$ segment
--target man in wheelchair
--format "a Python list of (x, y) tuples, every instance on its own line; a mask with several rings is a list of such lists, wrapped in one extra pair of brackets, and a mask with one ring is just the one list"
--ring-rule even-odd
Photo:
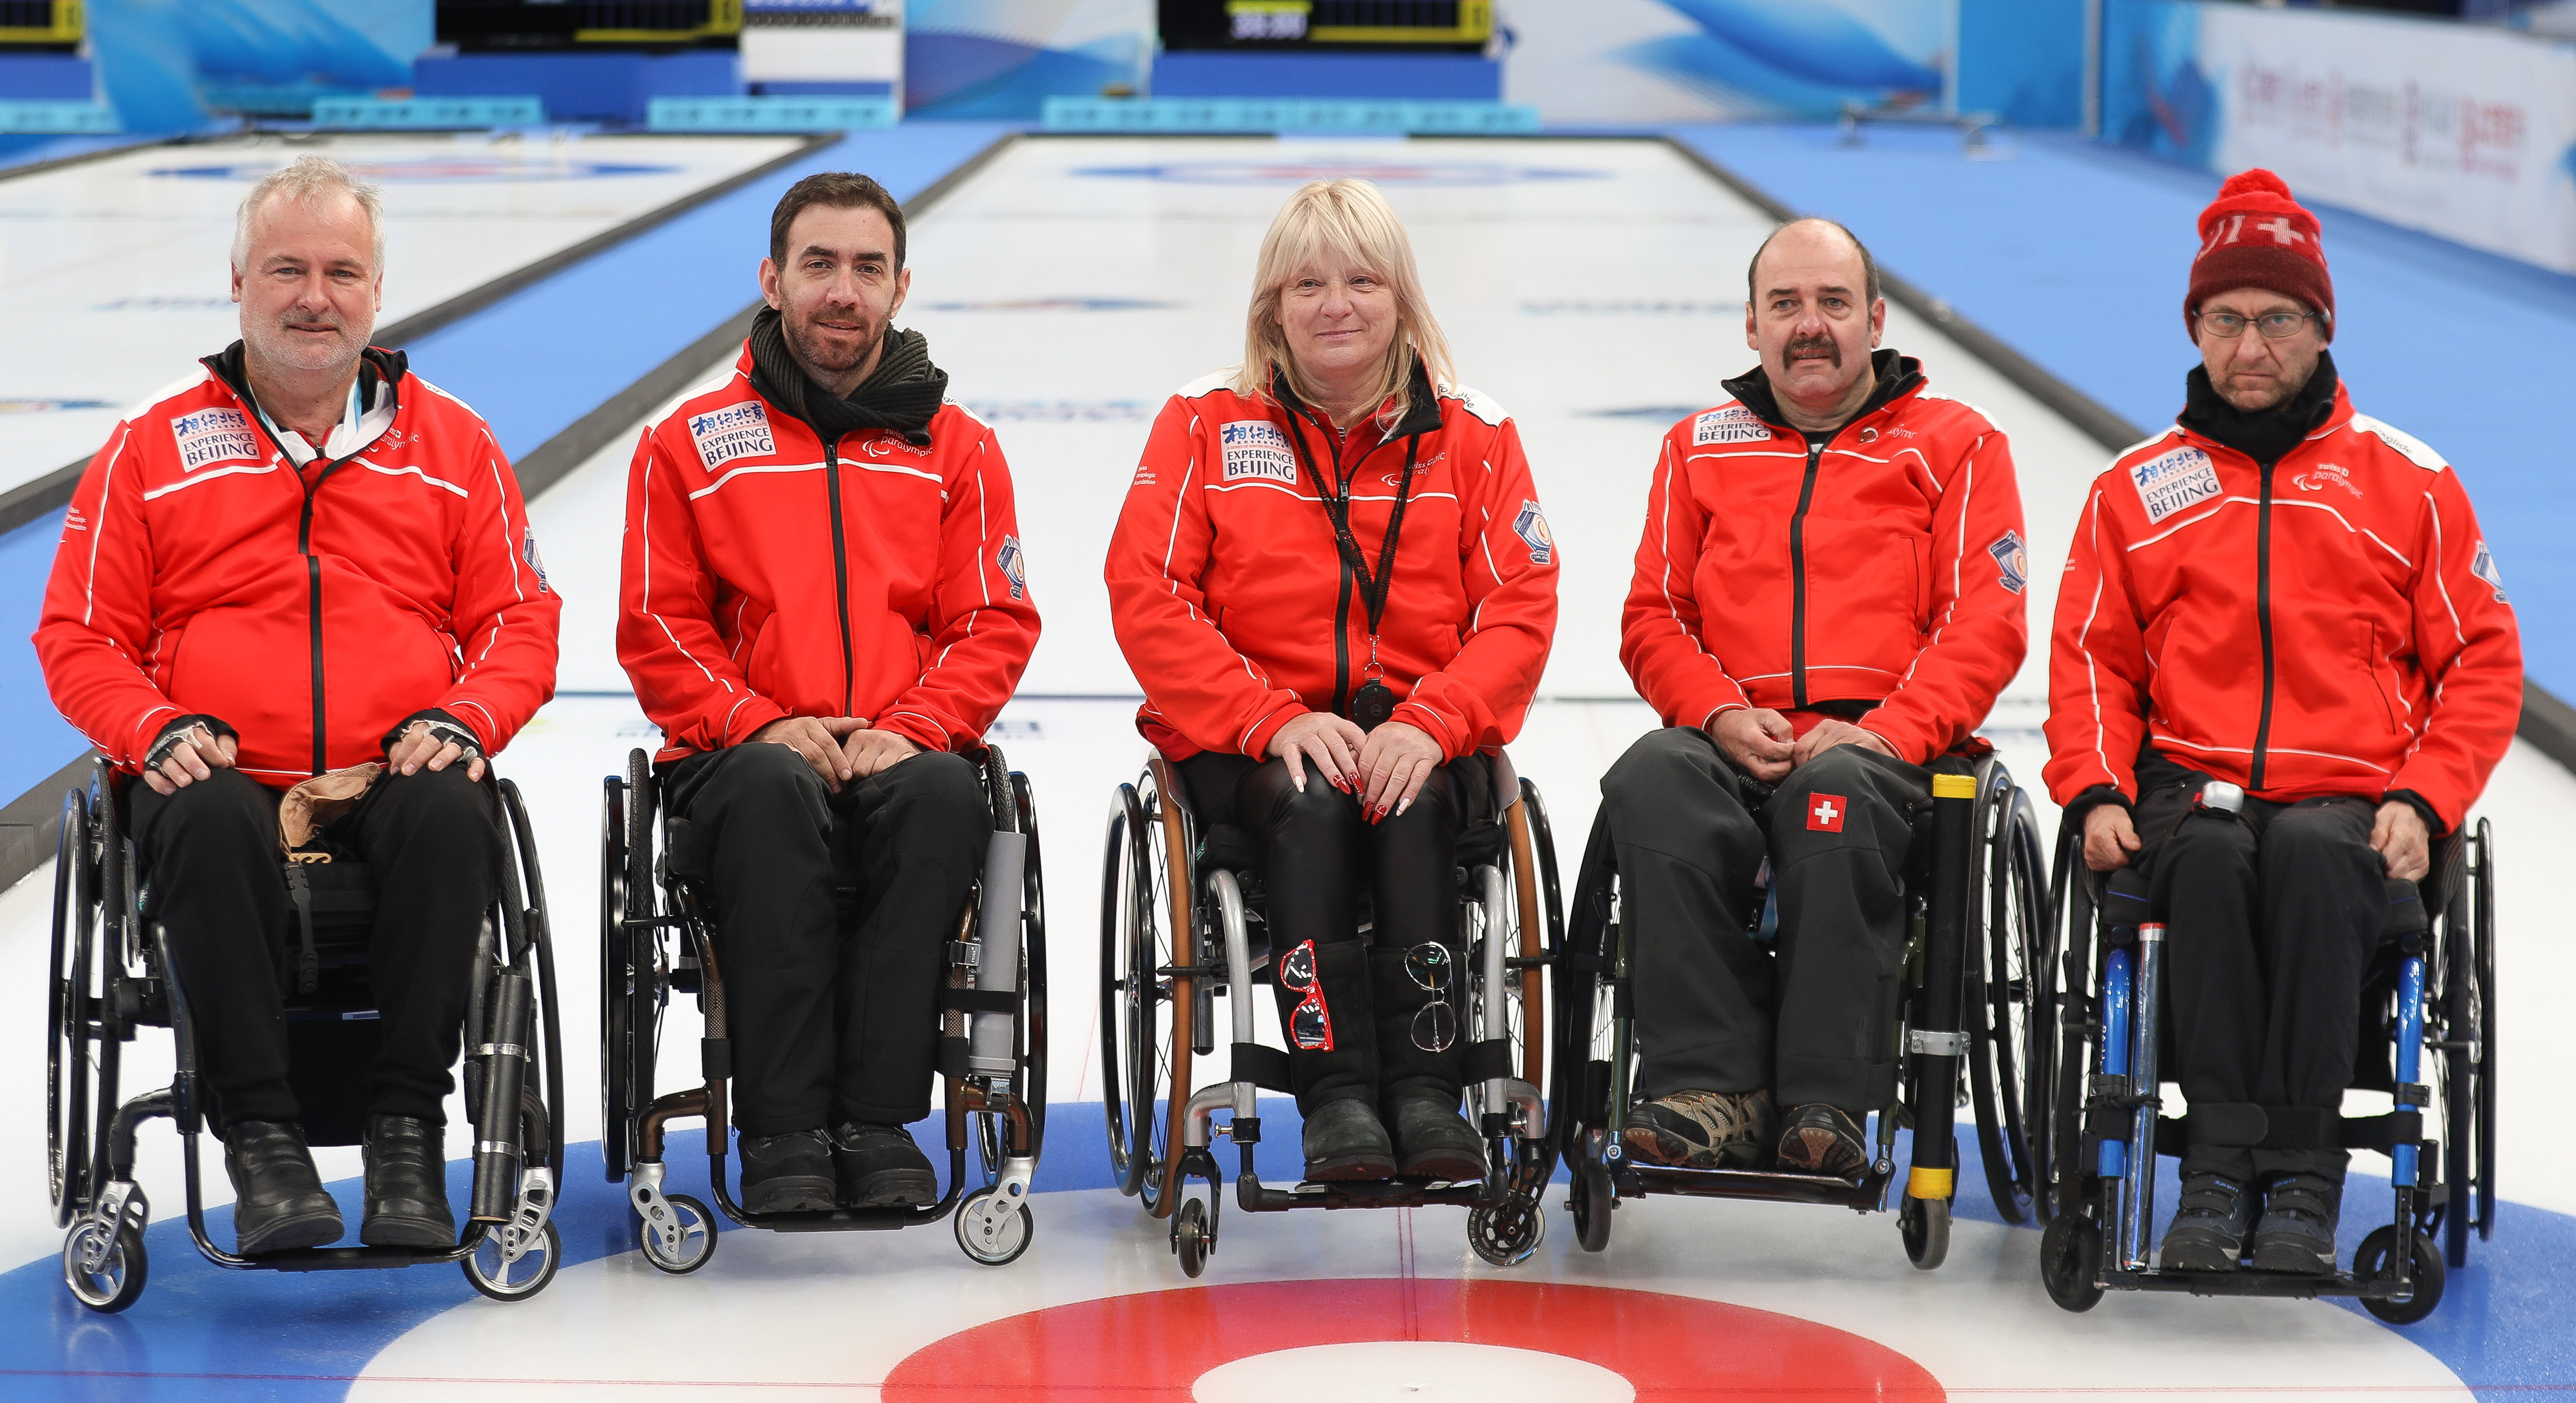
[(446, 1248), (456, 1236), (444, 1189), (443, 1126), (480, 923), (501, 888), (504, 844), (484, 765), (552, 693), (560, 604), (543, 573), (515, 480), (482, 420), (367, 341), (380, 305), (384, 243), (378, 195), (328, 158), (308, 155), (256, 184), (241, 205), (231, 271), (242, 338), (125, 420), (88, 467), (69, 509), (35, 641), (54, 703), (118, 770), (143, 780), (124, 789), (144, 880), (188, 1003), (234, 1190), (239, 1251), (246, 1255), (333, 1242), (344, 1228), (305, 1147), (289, 1073), (281, 971), (290, 919), (278, 816), (287, 788), (333, 771), (357, 797), (321, 834), (321, 846), (364, 861), (376, 885), (369, 969), (384, 1037), (366, 1083), (364, 1244)]
[[(944, 398), (948, 376), (931, 363), (923, 335), (891, 327), (909, 286), (903, 210), (880, 184), (862, 175), (826, 173), (797, 182), (776, 206), (760, 280), (767, 301), (732, 372), (649, 430), (631, 463), (618, 650), (646, 713), (660, 728), (671, 868), (709, 893), (731, 1022), (744, 1208), (757, 1213), (922, 1205), (939, 1197), (934, 1170), (903, 1127), (929, 1114), (943, 957), (990, 840), (992, 812), (964, 750), (976, 746), (1023, 672), (1038, 632), (1017, 536), (1009, 471), (992, 431)], [(836, 910), (836, 886), (858, 891), (846, 924)]]
[(2084, 862), (2095, 873), (2134, 869), (2151, 919), (2167, 923), (2164, 970), (2177, 1080), (2190, 1106), (2179, 1209), (2159, 1254), (2166, 1270), (2233, 1271), (2248, 1248), (2257, 1271), (2331, 1274), (2344, 1163), (2335, 1120), (2353, 1074), (2362, 985), (2382, 937), (2390, 882), (2424, 877), (2433, 842), (2456, 830), (2513, 736), (2523, 687), (2516, 623), (2463, 488), (2444, 460), (2417, 440), (2354, 410), (2326, 346), (2335, 331), (2333, 289), (2314, 218), (2269, 171), (2233, 176), (2198, 221), (2202, 240), (2182, 311), (2201, 352), (2176, 426), (2125, 453), (2093, 484), (2061, 586), (2052, 655), (2047, 785), (2082, 834)]
[[(1748, 274), (1747, 337), (1761, 364), (1726, 384), (1731, 400), (1676, 424), (1663, 441), (1625, 616), (1621, 656), (1640, 692), (1669, 726), (1632, 745), (1601, 784), (1632, 945), (1639, 1063), (1624, 1139), (1642, 1161), (1691, 1168), (1755, 1168), (1775, 1152), (1781, 1169), (1857, 1180), (1871, 1161), (1861, 1122), (1895, 1094), (1894, 1026), (1905, 934), (1903, 888), (1918, 809), (1929, 804), (1931, 761), (1964, 745), (2024, 656), (2026, 567), (2018, 493), (2007, 439), (1974, 408), (1930, 393), (1917, 361), (1877, 347), (1886, 318), (1874, 264), (1855, 236), (1827, 220), (1786, 224), (1758, 250)], [(1776, 955), (1757, 930), (1767, 881), (1778, 911)]]

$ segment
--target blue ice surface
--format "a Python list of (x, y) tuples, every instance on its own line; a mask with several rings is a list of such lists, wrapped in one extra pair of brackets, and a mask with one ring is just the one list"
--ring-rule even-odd
[[(15, 1403), (113, 1399), (120, 1403), (321, 1403), (345, 1397), (352, 1379), (396, 1337), (459, 1305), (503, 1312), (521, 1307), (478, 1302), (457, 1267), (305, 1273), (230, 1272), (206, 1262), (190, 1243), (184, 1218), (173, 1216), (146, 1229), (149, 1286), (121, 1316), (94, 1316), (71, 1299), (51, 1256), (0, 1273), (0, 1319), (17, 1323), (0, 1337), (0, 1380)], [(2437, 1313), (2404, 1332), (2488, 1400), (2516, 1398), (2569, 1377), (2564, 1304), (2576, 1290), (2576, 1217), (2508, 1204), (2496, 1240), (2472, 1244), (2469, 1267), (2451, 1274)], [(596, 1141), (570, 1145), (553, 1215), (567, 1268), (636, 1250), (635, 1227), (621, 1187), (605, 1181)], [(1052, 1192), (1114, 1186), (1096, 1102), (1053, 1107), (1031, 1204), (1044, 1233)], [(1266, 1183), (1294, 1182), (1301, 1125), (1292, 1100), (1264, 1096), (1257, 1164)], [(2347, 1188), (2339, 1245), (2347, 1266), (2362, 1236), (2388, 1218), (2387, 1180), (2355, 1173)], [(666, 1147), (669, 1191), (709, 1200), (703, 1132), (674, 1129)], [(1960, 1128), (1956, 1212), (1962, 1219), (2000, 1223), (1986, 1188), (1976, 1134)], [(1231, 1143), (1216, 1147), (1226, 1187), (1225, 1240), (1299, 1231), (1298, 1218), (1242, 1213), (1232, 1201), (1238, 1153)], [(1553, 1241), (1540, 1250), (1573, 1252), (1561, 1170), (1544, 1199)], [(329, 1185), (353, 1226), (362, 1205), (361, 1184), (352, 1178)], [(1434, 1208), (1416, 1231), (1465, 1231), (1464, 1211)], [(2179, 1189), (2170, 1159), (2160, 1162), (2159, 1214), (2168, 1218)], [(231, 1209), (208, 1210), (208, 1234), (220, 1247), (232, 1245)], [(470, 1160), (448, 1164), (451, 1203), (470, 1197)], [(914, 1128), (935, 1161), (944, 1161), (936, 1117)], [(2053, 1312), (2034, 1273), (2024, 1285), (2027, 1311)], [(1164, 1228), (1138, 1212), (1137, 1240), (1159, 1249)], [(220, 1145), (200, 1140), (206, 1172), (221, 1182)], [(1890, 1263), (1902, 1258), (1893, 1214), (1883, 1217)], [(1615, 1225), (1608, 1252), (1642, 1228), (1632, 1219)], [(1900, 1132), (1894, 1156), (1900, 1171), (1910, 1162), (1910, 1135)], [(2115, 1292), (2094, 1309), (2118, 1312), (2132, 1303)], [(1764, 1212), (1814, 1215), (1817, 1208), (1776, 1204)], [(960, 1274), (984, 1271), (959, 1255), (953, 1263)], [(906, 1229), (949, 1237), (946, 1223)], [(167, 1123), (150, 1123), (144, 1135), (170, 1135)], [(2201, 1310), (2230, 1310), (2223, 1300), (2207, 1300)], [(1166, 1286), (1187, 1284), (1174, 1265)], [(749, 1230), (724, 1223), (721, 1238)]]
[[(504, 450), (514, 458), (531, 451), (759, 297), (755, 268), (767, 249), (768, 213), (789, 184), (818, 170), (860, 170), (876, 176), (899, 200), (916, 194), (1014, 128), (1000, 124), (924, 122), (885, 131), (854, 133), (406, 346), (414, 371), (484, 414)], [(85, 741), (55, 712), (30, 645), (61, 525), (58, 513), (0, 535), (0, 732), (13, 740), (0, 754), (0, 803), (40, 783), (85, 748)]]
[[(1871, 126), (1853, 148), (1831, 126), (1730, 125), (1677, 128), (1676, 137), (1793, 210), (1836, 218), (1853, 229), (1883, 264), (2148, 433), (2170, 423), (2182, 404), (2184, 375), (2198, 359), (2180, 314), (2201, 211), (2221, 181), (2206, 171), (2068, 136), (2022, 132), (1999, 137), (1996, 159), (1970, 159), (1955, 131)], [(2312, 205), (2321, 221), (2337, 302), (2336, 363), (2357, 407), (2427, 442), (2458, 470), (2518, 608), (2528, 676), (2562, 696), (2576, 696), (2576, 611), (2546, 602), (2576, 600), (2576, 502), (2543, 410), (2557, 395), (2549, 348), (2576, 340), (2576, 279), (2342, 209)]]

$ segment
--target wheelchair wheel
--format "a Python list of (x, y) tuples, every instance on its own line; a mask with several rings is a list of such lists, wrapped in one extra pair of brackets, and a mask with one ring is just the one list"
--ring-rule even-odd
[(1018, 1091), (1028, 1110), (1032, 1142), (1025, 1152), (1037, 1156), (1043, 1147), (1048, 1091), (1049, 1057), (1045, 897), (1039, 835), (1031, 786), (1024, 773), (1013, 771), (1009, 778), (1020, 829), (1028, 838), (1023, 882), (1020, 1035), (1019, 1062), (1022, 1069)]
[(667, 1243), (653, 1224), (637, 1219), (638, 1242), (646, 1262), (666, 1274), (685, 1275), (700, 1269), (712, 1259), (718, 1242), (718, 1228), (708, 1205), (689, 1195), (667, 1195), (663, 1197), (675, 1221), (673, 1225), (676, 1241)]
[(1185, 1278), (1195, 1279), (1201, 1275), (1214, 1248), (1214, 1243), (1208, 1232), (1206, 1208), (1202, 1200), (1190, 1199), (1181, 1204), (1174, 1227), (1174, 1249)]
[(91, 1093), (90, 1076), (97, 984), (94, 938), (98, 889), (88, 793), (76, 789), (65, 795), (57, 850), (48, 995), (47, 1096), (47, 1159), (50, 1197), (56, 1229), (68, 1228), (90, 1199)]
[(2031, 801), (2000, 763), (1991, 759), (1980, 764), (1978, 806), (1972, 843), (1971, 929), (1967, 964), (1969, 987), (1963, 1006), (1970, 1032), (1969, 1081), (1985, 1176), (1997, 1210), (2008, 1224), (2026, 1222), (2047, 1183), (2044, 1130), (2054, 1061), (2046, 1014), (2053, 1006), (2053, 971), (2045, 953), (2048, 936), (2047, 874)]
[(2043, 1284), (2051, 1300), (2065, 1311), (2080, 1313), (2091, 1310), (2103, 1297), (2104, 1288), (2096, 1282), (2096, 1270), (2101, 1254), (2100, 1228), (2087, 1216), (2064, 1205), (2049, 1222), (2042, 1236), (2040, 1262)]
[(1568, 1203), (1579, 1245), (1586, 1251), (1596, 1253), (1606, 1250), (1616, 1204), (1614, 1188), (1606, 1168), (1588, 1156), (1578, 1156), (1573, 1159), (1572, 1190)]
[(1499, 1203), (1471, 1209), (1467, 1236), (1472, 1250), (1481, 1260), (1498, 1267), (1516, 1266), (1532, 1258), (1545, 1236), (1545, 1213), (1538, 1198), (1516, 1192)]
[(2087, 1072), (2095, 1066), (2091, 1033), (2095, 908), (2080, 854), (2080, 826), (2062, 824), (2049, 882), (2048, 920), (2042, 945), (2044, 973), (2039, 1013), (2026, 1054), (2025, 1084), (2035, 1096), (2039, 1114), (2033, 1122), (2035, 1184), (2046, 1200), (2041, 1206), (2043, 1220), (2078, 1212), (2090, 1177), (2083, 1160), (2083, 1107)]
[(630, 753), (627, 777), (609, 776), (604, 783), (601, 876), (602, 1155), (608, 1181), (622, 1182), (632, 1166), (637, 1120), (652, 1098), (659, 1017), (665, 997), (659, 928), (633, 924), (658, 914), (652, 883), (653, 795), (648, 758), (640, 748)]
[(2475, 901), (2471, 931), (2472, 940), (2471, 967), (2475, 973), (2479, 1046), (2474, 1091), (2476, 1162), (2476, 1229), (2481, 1240), (2492, 1238), (2499, 1206), (2496, 1147), (2497, 1105), (2497, 991), (2494, 923), (2496, 882), (2494, 845), (2490, 823), (2481, 818), (2476, 828), (2476, 862), (2472, 883)]
[(68, 1233), (61, 1256), (65, 1281), (77, 1301), (94, 1312), (111, 1314), (123, 1311), (142, 1295), (148, 1279), (148, 1260), (140, 1224), (128, 1220), (111, 1233), (104, 1225), (86, 1218)]
[(499, 1230), (488, 1230), (470, 1253), (459, 1264), (465, 1276), (478, 1292), (495, 1300), (512, 1301), (531, 1297), (552, 1281), (561, 1262), (560, 1233), (552, 1219), (546, 1221), (539, 1241), (531, 1242), (516, 1260), (505, 1260)]
[(971, 1259), (986, 1266), (1004, 1266), (1018, 1259), (1026, 1250), (1035, 1233), (1031, 1207), (1025, 1197), (1014, 1207), (1005, 1208), (996, 1189), (988, 1188), (965, 1198), (954, 1215), (953, 1228), (958, 1247)]
[(1950, 1203), (1945, 1199), (1922, 1199), (1906, 1197), (1899, 1208), (1899, 1229), (1909, 1260), (1916, 1268), (1927, 1271), (1937, 1269), (1946, 1259), (1950, 1236)]
[[(2440, 1303), (2447, 1279), (2440, 1253), (2428, 1237), (2410, 1230), (2407, 1235), (2412, 1254), (2413, 1288), (2405, 1298), (2363, 1297), (2362, 1304), (2374, 1317), (2392, 1324), (2409, 1325), (2425, 1320)], [(2355, 1256), (2353, 1277), (2366, 1282), (2386, 1279), (2394, 1275), (2393, 1257), (2396, 1250), (2397, 1230), (2393, 1225), (2380, 1227), (2365, 1237)]]
[(1102, 936), (1102, 1001), (1104, 1096), (1113, 1163), (1122, 1192), (1136, 1196), (1156, 1218), (1168, 1215), (1167, 1175), (1183, 1107), (1189, 1094), (1193, 979), (1160, 972), (1195, 962), (1194, 897), (1181, 815), (1164, 789), (1169, 772), (1157, 757), (1137, 786), (1122, 786), (1104, 872)]

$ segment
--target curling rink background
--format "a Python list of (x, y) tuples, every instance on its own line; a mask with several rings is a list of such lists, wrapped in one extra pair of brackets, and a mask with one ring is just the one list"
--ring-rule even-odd
[[(1044, 639), (994, 738), (1035, 783), (1050, 883), (1054, 1108), (1028, 1255), (999, 1271), (969, 1264), (944, 1229), (804, 1236), (728, 1229), (707, 1269), (672, 1279), (645, 1266), (596, 1154), (596, 908), (600, 778), (652, 739), (612, 651), (628, 431), (532, 504), (552, 578), (566, 596), (561, 693), (502, 758), (536, 819), (556, 924), (569, 1098), (564, 1270), (542, 1295), (510, 1306), (478, 1298), (452, 1268), (307, 1275), (221, 1273), (185, 1242), (176, 1137), (157, 1125), (143, 1135), (140, 1176), (154, 1204), (152, 1287), (125, 1316), (90, 1317), (63, 1292), (41, 1189), (40, 980), (0, 981), (0, 1026), (17, 1028), (24, 1072), (0, 1085), (0, 1111), (27, 1129), (1, 1141), (0, 1303), (0, 1393), (12, 1398), (758, 1398), (1270, 1400), (1955, 1397), (2460, 1398), (2575, 1389), (2562, 1324), (2576, 1299), (2576, 1155), (2548, 1070), (2568, 1063), (2576, 1035), (2542, 1003), (2576, 968), (2551, 891), (2576, 819), (2576, 778), (2518, 743), (2480, 806), (2500, 830), (2504, 1217), (2428, 1323), (2400, 1332), (2337, 1304), (2116, 1294), (2083, 1317), (2058, 1312), (2037, 1283), (2037, 1232), (1998, 1224), (1969, 1172), (1948, 1265), (1931, 1274), (1907, 1266), (1890, 1216), (1661, 1197), (1624, 1204), (1607, 1254), (1580, 1253), (1557, 1197), (1536, 1259), (1496, 1270), (1469, 1254), (1457, 1208), (1258, 1217), (1230, 1210), (1207, 1277), (1184, 1282), (1156, 1225), (1103, 1185), (1095, 971), (1100, 828), (1113, 790), (1145, 757), (1098, 577), (1107, 536), (1150, 421), (1170, 389), (1238, 356), (1253, 251), (1279, 198), (1304, 179), (1350, 173), (1380, 182), (1405, 218), (1464, 378), (1515, 414), (1565, 562), (1559, 642), (1514, 761), (1546, 794), (1569, 879), (1608, 763), (1654, 722), (1616, 662), (1617, 622), (1659, 433), (1743, 368), (1741, 272), (1770, 220), (1660, 142), (1043, 139), (1016, 141), (913, 222), (908, 325), (924, 330), (957, 398), (994, 425), (1011, 460)], [(674, 142), (667, 183), (621, 204), (599, 181), (393, 184), (392, 269), (424, 305), (496, 273), (788, 147)], [(2107, 459), (2100, 447), (1928, 326), (1891, 306), (1887, 344), (1923, 359), (1934, 390), (1978, 404), (2012, 436), (2035, 563), (2062, 561), (2083, 488)], [(0, 185), (0, 210), (71, 209), (124, 229), (142, 192), (180, 188), (223, 219), (155, 235), (197, 289), (222, 262), (238, 182), (135, 175), (220, 158), (165, 149)], [(123, 403), (232, 337), (230, 305), (172, 307), (128, 342), (91, 332), (49, 354), (53, 391)], [(1986, 727), (2018, 776), (2038, 781), (2044, 642)], [(0, 963), (43, 968), (49, 873), (0, 894)], [(107, 325), (109, 295), (7, 268), (10, 291), (42, 325)], [(11, 463), (48, 469), (94, 447), (116, 410), (86, 428), (49, 413), (42, 444), (10, 424)], [(2345, 1248), (2385, 1212), (2384, 1160), (2357, 1156)], [(168, 1038), (152, 1030), (128, 1050), (129, 1089), (167, 1075)], [(665, 1085), (690, 1075), (695, 1024), (684, 1005), (667, 1024)], [(1261, 1150), (1269, 1179), (1294, 1177), (1294, 1117), (1276, 1118)], [(750, 290), (765, 227), (745, 226), (736, 257), (705, 272)], [(354, 1220), (356, 1149), (316, 1152)], [(703, 1196), (704, 1159), (675, 1144), (673, 1186)], [(477, 199), (521, 224), (438, 224)], [(2056, 571), (2035, 570), (2035, 638), (2043, 640)], [(427, 159), (390, 142), (367, 160)], [(211, 1152), (209, 1199), (229, 1196)]]

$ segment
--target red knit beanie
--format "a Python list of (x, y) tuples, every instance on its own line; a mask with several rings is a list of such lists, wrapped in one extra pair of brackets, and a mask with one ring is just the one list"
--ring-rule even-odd
[(2193, 264), (2184, 310), (2187, 327), (2191, 327), (2206, 298), (2249, 287), (2259, 288), (2297, 299), (2323, 315), (2319, 328), (2327, 341), (2332, 339), (2334, 295), (2315, 217), (2296, 202), (2285, 182), (2271, 171), (2257, 168), (2228, 177), (2217, 198), (2199, 215), (2200, 250)]

